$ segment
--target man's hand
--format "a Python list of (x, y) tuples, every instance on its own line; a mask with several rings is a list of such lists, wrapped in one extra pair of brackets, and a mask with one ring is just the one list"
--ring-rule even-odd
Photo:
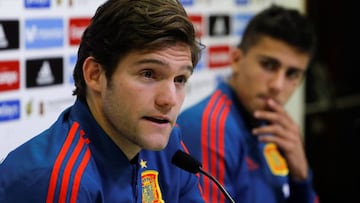
[(270, 142), (275, 143), (283, 154), (287, 162), (289, 169), (291, 177), (295, 180), (305, 180), (308, 176), (308, 165), (304, 149), (303, 140), (301, 135), (301, 131), (297, 124), (293, 120), (286, 111), (283, 106), (277, 103), (274, 100), (270, 99), (267, 102), (268, 108), (270, 111), (260, 110), (254, 111), (254, 118), (261, 120), (265, 120), (269, 122), (269, 125), (261, 126), (253, 129), (253, 134), (258, 137), (259, 141), (266, 142)]

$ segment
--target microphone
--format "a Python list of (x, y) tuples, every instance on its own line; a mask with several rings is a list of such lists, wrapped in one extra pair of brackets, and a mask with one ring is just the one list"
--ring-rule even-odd
[(184, 170), (195, 174), (199, 172), (203, 174), (209, 178), (213, 181), (214, 181), (217, 186), (231, 203), (235, 203), (235, 202), (231, 196), (226, 190), (219, 182), (217, 179), (207, 172), (202, 169), (202, 165), (200, 162), (190, 155), (184, 152), (184, 151), (179, 150), (173, 155), (172, 159), (172, 163), (178, 167)]

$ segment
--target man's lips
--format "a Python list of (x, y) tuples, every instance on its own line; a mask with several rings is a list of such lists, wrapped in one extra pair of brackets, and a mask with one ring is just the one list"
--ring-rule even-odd
[(258, 96), (260, 99), (265, 101), (266, 102), (270, 100), (272, 100), (277, 103), (280, 104), (280, 102), (277, 98), (267, 95), (262, 94)]
[(158, 123), (159, 124), (170, 123), (169, 119), (165, 117), (150, 117), (146, 116), (143, 118), (152, 122)]

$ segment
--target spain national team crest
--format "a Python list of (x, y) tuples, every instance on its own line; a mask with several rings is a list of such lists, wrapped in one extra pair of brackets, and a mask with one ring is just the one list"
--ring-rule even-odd
[(153, 170), (149, 170), (142, 172), (142, 176), (141, 174), (142, 180), (142, 203), (165, 203), (163, 199), (162, 200), (162, 196), (158, 181), (158, 172)]
[(271, 143), (267, 143), (264, 148), (264, 152), (265, 158), (269, 167), (271, 171), (274, 175), (282, 176), (286, 176), (288, 173), (288, 169), (287, 164), (284, 158), (280, 153), (277, 148), (275, 144)]

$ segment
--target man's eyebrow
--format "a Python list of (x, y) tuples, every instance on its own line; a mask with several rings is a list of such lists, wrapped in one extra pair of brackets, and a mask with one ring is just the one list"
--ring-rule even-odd
[[(275, 58), (266, 56), (261, 58), (263, 58), (263, 59), (268, 61), (277, 66), (278, 68), (281, 64), (282, 65), (280, 61)], [(299, 67), (295, 66), (286, 66), (286, 68), (289, 72), (289, 70), (292, 71), (296, 71), (301, 73), (305, 73), (307, 71)]]
[(154, 59), (142, 59), (135, 62), (137, 63), (134, 64), (139, 65), (149, 63), (157, 64), (162, 65), (166, 65), (168, 64), (160, 60)]
[(287, 69), (293, 71), (297, 71), (303, 73), (305, 73), (307, 71), (305, 70), (295, 66), (288, 66)]
[(259, 55), (259, 59), (264, 60), (266, 60), (274, 64), (278, 64), (276, 65), (280, 64), (280, 61), (274, 57), (266, 55)]
[[(168, 66), (169, 64), (163, 61), (155, 59), (142, 59), (138, 61), (136, 61), (135, 65), (148, 64), (148, 63), (152, 64), (156, 64), (164, 66)], [(183, 67), (185, 68), (183, 69), (188, 69), (192, 74), (194, 70), (194, 67), (191, 65), (187, 65)]]

